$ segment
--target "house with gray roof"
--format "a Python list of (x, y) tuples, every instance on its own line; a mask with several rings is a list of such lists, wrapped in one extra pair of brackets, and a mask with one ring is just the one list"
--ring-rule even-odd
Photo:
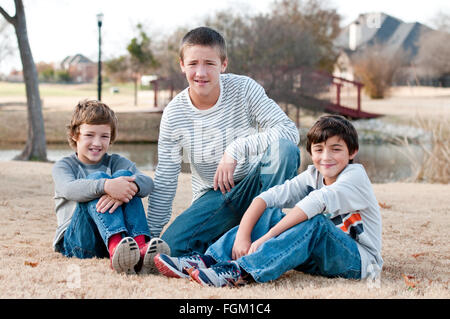
[(336, 64), (334, 75), (346, 78), (350, 80), (354, 80), (354, 75), (352, 67), (352, 61), (355, 56), (371, 46), (378, 45), (382, 47), (383, 53), (393, 56), (398, 53), (403, 52), (404, 57), (402, 71), (402, 78), (397, 78), (397, 84), (405, 84), (413, 81), (417, 81), (417, 70), (415, 69), (414, 62), (419, 51), (420, 41), (420, 36), (428, 32), (437, 32), (423, 24), (416, 22), (407, 23), (397, 18), (381, 12), (370, 13), (360, 14), (358, 18), (342, 29), (340, 34), (335, 41), (335, 46), (340, 49), (340, 54)]
[(77, 54), (64, 58), (60, 63), (60, 69), (68, 71), (70, 76), (74, 82), (79, 83), (88, 82), (92, 82), (96, 78), (97, 74), (97, 64), (85, 56), (81, 54)]

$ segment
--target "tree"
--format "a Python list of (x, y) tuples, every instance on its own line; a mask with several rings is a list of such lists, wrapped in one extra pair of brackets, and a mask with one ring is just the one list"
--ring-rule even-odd
[(18, 155), (15, 159), (22, 160), (32, 160), (47, 161), (46, 141), (41, 101), (39, 89), (38, 76), (37, 70), (33, 58), (29, 43), (27, 29), (24, 6), (22, 0), (14, 0), (16, 12), (14, 16), (9, 15), (0, 5), (0, 13), (8, 22), (14, 26), (19, 48), (21, 59), (26, 90), (27, 102), (28, 133), (26, 145), (22, 153)]
[[(286, 110), (288, 105), (316, 110), (323, 108), (324, 104), (314, 98), (328, 83), (319, 83), (313, 78), (311, 70), (322, 69), (328, 50), (323, 41), (319, 41), (318, 36), (322, 31), (314, 29), (310, 22), (306, 23), (299, 6), (299, 1), (290, 0), (281, 2), (286, 8), (282, 10), (275, 4), (272, 13), (253, 16), (244, 16), (228, 11), (218, 12), (215, 17), (210, 18), (204, 23), (220, 31), (227, 41), (229, 62), (227, 70), (232, 73), (248, 75), (263, 85), (268, 95), (279, 103), (285, 105)], [(313, 13), (308, 16), (312, 19)]]
[(129, 57), (125, 55), (105, 61), (105, 70), (107, 74), (110, 79), (116, 82), (123, 83), (134, 80), (129, 67)]
[(389, 88), (391, 87), (394, 76), (399, 69), (404, 66), (407, 59), (406, 53), (401, 49), (395, 52), (391, 52), (387, 47), (379, 44), (373, 44), (356, 55), (353, 61), (353, 67), (356, 78), (363, 83), (365, 92), (373, 99), (380, 99), (384, 98)]
[(311, 35), (314, 40), (315, 47), (319, 47), (317, 67), (320, 69), (331, 73), (337, 60), (339, 53), (333, 44), (333, 42), (339, 34), (341, 30), (339, 25), (341, 18), (336, 9), (327, 6), (327, 1), (323, 0), (282, 0), (273, 2), (273, 16), (283, 20), (285, 23), (294, 25), (299, 30), (303, 30)]
[(179, 56), (179, 47), (182, 37), (190, 30), (180, 27), (171, 34), (156, 43), (155, 50), (155, 56), (159, 64), (158, 71), (158, 87), (162, 90), (180, 91), (188, 85), (185, 75), (180, 71)]
[(52, 64), (43, 62), (40, 62), (36, 64), (36, 68), (38, 73), (38, 77), (39, 81), (44, 82), (51, 82), (55, 81), (55, 70)]
[(435, 24), (437, 28), (437, 31), (431, 30), (433, 31), (424, 32), (419, 39), (419, 50), (416, 61), (421, 71), (421, 75), (425, 77), (437, 78), (439, 79), (450, 74), (450, 15), (444, 15), (443, 13), (439, 13), (435, 18)]
[(138, 23), (137, 28), (139, 33), (138, 37), (133, 38), (127, 48), (130, 55), (130, 66), (134, 82), (135, 93), (134, 104), (136, 107), (137, 103), (137, 97), (138, 83), (143, 73), (155, 68), (159, 65), (157, 60), (154, 57), (153, 53), (151, 49), (151, 40), (144, 31), (142, 25)]

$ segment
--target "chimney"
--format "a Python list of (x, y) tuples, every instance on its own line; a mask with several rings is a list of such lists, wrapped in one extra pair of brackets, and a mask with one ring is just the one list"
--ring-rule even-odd
[(354, 51), (360, 43), (361, 39), (361, 26), (359, 21), (354, 21), (349, 27), (349, 46), (350, 50)]

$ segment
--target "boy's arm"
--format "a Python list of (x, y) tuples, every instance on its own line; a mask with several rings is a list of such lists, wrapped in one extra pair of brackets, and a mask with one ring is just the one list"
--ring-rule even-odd
[(268, 207), (288, 208), (292, 208), (312, 190), (311, 184), (313, 184), (313, 177), (308, 169), (300, 174), (291, 179), (284, 182), (283, 184), (274, 186), (257, 196), (265, 201)]
[(142, 172), (136, 167), (135, 163), (126, 158), (121, 156), (117, 154), (111, 155), (114, 159), (113, 169), (113, 173), (121, 169), (129, 171), (133, 174), (134, 180), (132, 181), (137, 187), (137, 191), (135, 195), (142, 198), (149, 195), (153, 189), (154, 185), (153, 179)]
[(257, 124), (262, 131), (244, 138), (238, 138), (227, 146), (226, 151), (232, 158), (238, 161), (249, 156), (263, 153), (271, 143), (279, 139), (284, 138), (290, 140), (297, 145), (299, 141), (299, 135), (298, 130), (294, 124), (274, 101), (267, 96), (262, 86), (252, 79), (248, 78), (245, 89), (245, 95), (251, 119)]
[(242, 218), (239, 226), (232, 252), (233, 259), (239, 258), (247, 254), (251, 244), (251, 233), (256, 223), (264, 212), (267, 207), (290, 208), (294, 206), (300, 199), (307, 195), (308, 189), (307, 185), (308, 181), (309, 172), (305, 171), (292, 179), (285, 182), (284, 184), (275, 186), (257, 196), (252, 202)]
[(252, 244), (248, 252), (249, 255), (254, 252), (266, 241), (272, 238), (277, 236), (285, 231), (290, 228), (298, 224), (303, 222), (308, 219), (308, 218), (304, 211), (297, 207), (295, 207), (288, 213), (273, 227), (264, 235), (254, 242)]
[(159, 138), (158, 143), (158, 164), (155, 173), (154, 184), (154, 188), (149, 197), (148, 203), (147, 220), (150, 231), (152, 237), (159, 237), (163, 227), (169, 222), (172, 212), (172, 205), (176, 192), (178, 180), (178, 176), (181, 170), (181, 162), (182, 158), (181, 151), (181, 147), (179, 142), (180, 136), (177, 136), (176, 131), (169, 123), (167, 113), (164, 113), (161, 121)]
[(251, 233), (255, 225), (261, 216), (264, 212), (267, 206), (265, 201), (260, 198), (255, 198), (252, 202), (243, 216), (240, 223), (232, 250), (232, 258), (235, 260), (247, 254), (248, 251), (252, 243), (251, 240)]
[(60, 160), (53, 165), (52, 174), (55, 187), (55, 192), (57, 197), (62, 197), (68, 200), (79, 202), (86, 202), (100, 197), (105, 194), (104, 189), (104, 184), (106, 179), (93, 180), (85, 179), (77, 179), (70, 165), (63, 160)]

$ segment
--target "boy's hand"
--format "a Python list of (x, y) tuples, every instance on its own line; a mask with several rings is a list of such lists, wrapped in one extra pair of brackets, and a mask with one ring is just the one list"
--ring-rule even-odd
[(302, 209), (296, 206), (288, 212), (281, 220), (264, 235), (254, 242), (252, 244), (247, 254), (253, 254), (263, 243), (272, 238), (277, 236), (285, 231), (290, 228), (298, 224), (303, 222), (309, 218)]
[(250, 239), (240, 239), (236, 237), (232, 250), (232, 260), (236, 260), (241, 257), (247, 255), (248, 251), (252, 244)]
[(134, 182), (135, 178), (134, 176), (123, 176), (112, 179), (106, 179), (104, 186), (104, 191), (113, 198), (121, 201), (127, 203), (134, 197), (138, 189)]
[(252, 243), (248, 251), (248, 255), (249, 255), (255, 252), (261, 245), (272, 237), (269, 233), (266, 233), (265, 235), (261, 237), (257, 240)]
[(225, 152), (217, 168), (214, 178), (214, 188), (215, 192), (219, 187), (223, 194), (230, 191), (234, 186), (234, 180), (233, 176), (237, 163), (237, 161), (230, 156)]
[(119, 200), (115, 199), (110, 196), (106, 194), (101, 197), (98, 202), (96, 206), (96, 210), (100, 213), (104, 213), (109, 210), (109, 213), (112, 214), (117, 208), (123, 204), (123, 202)]

